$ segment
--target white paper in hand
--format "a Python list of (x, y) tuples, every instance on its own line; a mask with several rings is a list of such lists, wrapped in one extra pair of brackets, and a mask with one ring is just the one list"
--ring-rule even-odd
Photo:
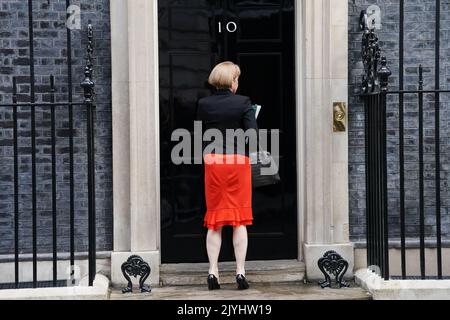
[(262, 106), (260, 105), (255, 105), (252, 107), (254, 107), (256, 115), (256, 119), (258, 119), (260, 112), (262, 108)]

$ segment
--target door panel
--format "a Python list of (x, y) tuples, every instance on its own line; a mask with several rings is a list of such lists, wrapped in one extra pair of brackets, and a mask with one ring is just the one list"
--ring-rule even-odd
[[(205, 210), (203, 166), (176, 166), (171, 163), (171, 152), (174, 145), (170, 140), (172, 132), (176, 129), (183, 128), (192, 131), (197, 100), (212, 93), (207, 81), (210, 71), (216, 63), (227, 60), (235, 61), (241, 66), (243, 74), (239, 93), (250, 96), (254, 102), (264, 106), (258, 122), (261, 128), (282, 130), (280, 172), (283, 182), (278, 185), (256, 190), (253, 194), (255, 225), (249, 228), (249, 260), (288, 259), (297, 258), (296, 152), (294, 48), (294, 1), (273, 0), (269, 1), (159, 0), (161, 144), (161, 215), (162, 257), (163, 263), (206, 262), (207, 258), (205, 241), (206, 231), (203, 227)], [(231, 237), (231, 228), (226, 228), (224, 238), (221, 261), (234, 260)], [(228, 32), (227, 23), (237, 27), (235, 32)]]
[(270, 41), (282, 41), (282, 16), (281, 12), (283, 7), (287, 7), (284, 1), (260, 1), (256, 2), (242, 1), (228, 1), (228, 4), (230, 12), (230, 17), (239, 21), (239, 26), (237, 34), (239, 42), (252, 42), (262, 40), (265, 42)]
[(172, 132), (177, 129), (193, 130), (194, 116), (198, 99), (211, 94), (206, 82), (210, 71), (217, 59), (216, 37), (209, 33), (215, 18), (216, 2), (207, 0), (171, 1), (159, 1), (159, 30), (160, 70), (161, 156), (161, 226), (163, 262), (188, 262), (203, 261), (207, 258), (202, 225), (204, 206), (202, 171), (202, 166), (174, 166), (171, 161), (171, 152), (174, 145), (171, 141)]
[(280, 174), (283, 182), (275, 186), (253, 190), (254, 226), (249, 228), (249, 257), (256, 259), (280, 259), (297, 258), (298, 251), (297, 236), (297, 211), (296, 194), (297, 188), (295, 116), (296, 112), (295, 85), (295, 48), (294, 15), (295, 9), (293, 1), (239, 1), (227, 1), (230, 20), (238, 22), (238, 32), (228, 34), (228, 57), (239, 64), (242, 69), (239, 93), (251, 97), (252, 101), (263, 106), (258, 122), (260, 129), (279, 129), (281, 133), (280, 142)]

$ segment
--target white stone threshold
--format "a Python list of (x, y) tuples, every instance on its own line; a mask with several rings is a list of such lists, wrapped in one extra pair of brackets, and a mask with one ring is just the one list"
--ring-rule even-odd
[(85, 278), (81, 281), (79, 286), (62, 288), (44, 288), (34, 289), (0, 290), (0, 300), (105, 300), (109, 299), (110, 291), (110, 282), (108, 278), (102, 275), (98, 274), (95, 279), (93, 287), (89, 287), (87, 278)]
[(450, 300), (450, 280), (392, 280), (386, 281), (380, 276), (368, 269), (359, 269), (355, 275), (356, 283), (371, 294), (374, 300)]

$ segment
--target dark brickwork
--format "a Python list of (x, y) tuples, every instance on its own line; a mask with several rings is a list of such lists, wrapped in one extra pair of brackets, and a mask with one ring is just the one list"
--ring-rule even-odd
[[(361, 11), (374, 3), (381, 8), (382, 20), (382, 29), (378, 31), (383, 54), (387, 56), (393, 74), (390, 86), (393, 90), (398, 89), (399, 67), (399, 0), (389, 0), (369, 1), (363, 0), (349, 0), (349, 43), (350, 111), (349, 118), (350, 168), (350, 209), (351, 234), (353, 241), (365, 240), (365, 176), (364, 153), (364, 118), (363, 107), (358, 97), (363, 69), (360, 53), (361, 49), (361, 33), (358, 29), (358, 19)], [(407, 0), (405, 4), (405, 59), (404, 63), (405, 81), (405, 89), (417, 89), (419, 63), (425, 67), (425, 89), (434, 89), (435, 62), (435, 0)], [(405, 97), (405, 144), (406, 228), (408, 237), (417, 237), (419, 233), (419, 189), (418, 185), (419, 169), (418, 109), (417, 96), (410, 95)], [(391, 95), (388, 106), (388, 154), (389, 192), (389, 219), (390, 233), (392, 237), (399, 237), (400, 232), (399, 199), (399, 111), (398, 98)], [(430, 239), (435, 235), (435, 189), (434, 174), (435, 168), (434, 157), (435, 153), (434, 124), (434, 95), (426, 95), (424, 108), (425, 144), (425, 194), (426, 232)], [(448, 185), (450, 174), (450, 106), (449, 102), (450, 95), (444, 94), (442, 98), (441, 110), (442, 194), (442, 228), (446, 238), (450, 237), (450, 191)], [(450, 60), (448, 59), (450, 51), (450, 1), (442, 1), (440, 70), (441, 76), (441, 88), (450, 89)]]
[[(94, 27), (95, 47), (95, 58), (94, 77), (96, 88), (98, 106), (96, 116), (96, 187), (97, 223), (97, 246), (100, 251), (112, 249), (112, 152), (111, 77), (109, 0), (74, 0), (70, 3), (81, 7), (81, 29), (72, 31), (73, 77), (74, 101), (82, 101), (82, 96), (79, 84), (83, 79), (83, 72), (86, 42), (86, 27), (90, 19)], [(68, 83), (66, 39), (66, 27), (65, 0), (37, 0), (32, 2), (34, 7), (36, 92), (38, 101), (48, 101), (49, 74), (55, 75), (57, 90), (56, 101), (67, 101)], [(22, 0), (0, 0), (0, 103), (11, 103), (12, 77), (18, 76), (19, 101), (29, 101), (30, 86), (29, 79), (28, 1)], [(38, 239), (39, 253), (51, 252), (52, 245), (51, 236), (52, 219), (51, 204), (51, 148), (50, 111), (39, 106), (36, 110), (37, 138), (37, 177)], [(13, 145), (12, 114), (11, 109), (2, 108), (0, 112), (0, 254), (12, 253), (14, 249), (13, 190)], [(57, 107), (57, 168), (58, 246), (60, 251), (67, 251), (69, 247), (69, 127), (67, 107)], [(20, 205), (20, 252), (25, 253), (30, 252), (32, 240), (31, 235), (31, 161), (30, 116), (29, 107), (19, 109), (19, 141), (20, 157), (19, 161)], [(75, 126), (75, 227), (77, 251), (86, 251), (87, 245), (86, 112), (77, 107), (74, 112)]]

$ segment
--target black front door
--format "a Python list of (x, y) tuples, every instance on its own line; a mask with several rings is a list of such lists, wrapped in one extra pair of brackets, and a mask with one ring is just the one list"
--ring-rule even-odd
[[(207, 262), (205, 239), (206, 231), (203, 227), (203, 219), (206, 211), (204, 198), (203, 167), (194, 165), (172, 165), (171, 154), (175, 143), (171, 142), (172, 131), (183, 128), (193, 132), (197, 99), (211, 94), (211, 89), (207, 83), (209, 73), (217, 63), (228, 60), (238, 63), (242, 70), (239, 93), (251, 97), (252, 101), (263, 106), (258, 122), (262, 129), (279, 129), (281, 133), (280, 174), (283, 182), (275, 186), (254, 190), (254, 226), (249, 228), (249, 260), (295, 259), (298, 254), (297, 221), (296, 114), (295, 91), (295, 41), (294, 0), (261, 0), (257, 1), (229, 0), (159, 0), (160, 103), (161, 145), (161, 215), (162, 263)], [(234, 259), (231, 237), (232, 228), (225, 228), (221, 260), (229, 261)]]

